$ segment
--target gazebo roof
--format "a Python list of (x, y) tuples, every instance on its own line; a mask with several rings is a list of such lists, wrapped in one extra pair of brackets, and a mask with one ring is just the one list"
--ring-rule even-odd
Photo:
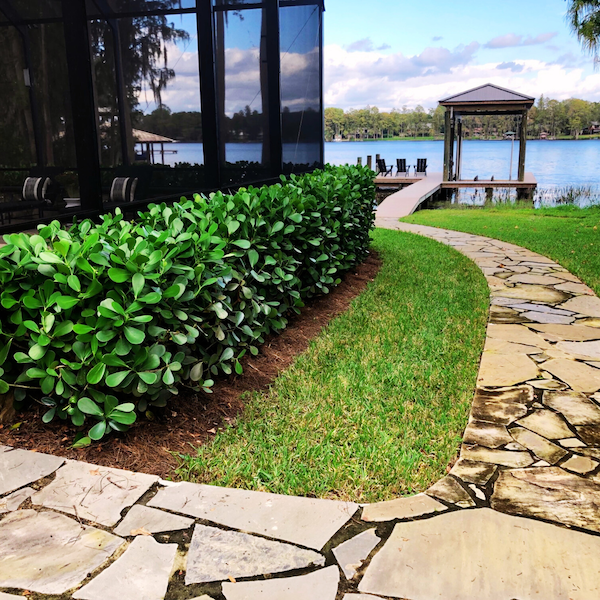
[(173, 143), (177, 141), (167, 137), (133, 128), (132, 132), (134, 140), (139, 143)]
[(454, 109), (457, 113), (468, 114), (520, 114), (533, 106), (535, 98), (491, 84), (486, 84), (476, 88), (454, 95), (439, 101), (439, 105)]

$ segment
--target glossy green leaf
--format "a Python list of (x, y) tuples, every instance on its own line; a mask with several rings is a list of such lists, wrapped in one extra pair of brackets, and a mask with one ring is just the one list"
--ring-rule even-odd
[(89, 384), (94, 385), (98, 384), (103, 378), (106, 371), (106, 363), (97, 363), (88, 373), (86, 379)]
[(123, 283), (129, 280), (130, 274), (125, 270), (113, 267), (108, 270), (108, 275), (111, 280), (116, 283)]
[(78, 409), (83, 413), (98, 417), (103, 417), (104, 413), (102, 409), (92, 399), (85, 397), (80, 398), (77, 404)]
[(106, 421), (102, 420), (95, 425), (89, 430), (88, 434), (91, 440), (100, 440), (105, 435), (106, 431)]
[(127, 325), (124, 329), (125, 337), (130, 343), (134, 345), (138, 345), (142, 344), (146, 336), (143, 330), (128, 326)]
[(106, 377), (105, 382), (108, 387), (116, 387), (120, 385), (131, 371), (120, 371), (111, 374)]
[(145, 277), (140, 273), (135, 273), (132, 278), (132, 286), (135, 299), (139, 296), (143, 289), (145, 284)]

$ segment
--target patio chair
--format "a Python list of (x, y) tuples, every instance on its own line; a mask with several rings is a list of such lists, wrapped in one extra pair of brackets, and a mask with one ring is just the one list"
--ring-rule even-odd
[(385, 159), (376, 159), (378, 171), (379, 171), (379, 174), (383, 174), (385, 177), (388, 173), (391, 177), (393, 174), (393, 166), (386, 167)]
[(417, 159), (417, 165), (414, 166), (415, 171), (415, 175), (417, 175), (421, 174), (425, 176), (427, 176), (427, 159)]
[(396, 159), (397, 167), (397, 171), (396, 175), (401, 174), (399, 173), (404, 173), (405, 177), (408, 177), (410, 172), (410, 166), (407, 166), (406, 161), (406, 159)]

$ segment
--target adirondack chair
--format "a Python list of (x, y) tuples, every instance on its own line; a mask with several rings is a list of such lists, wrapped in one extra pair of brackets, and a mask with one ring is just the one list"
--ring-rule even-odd
[(427, 176), (427, 159), (417, 159), (417, 165), (414, 166), (415, 171), (415, 175), (417, 175), (421, 174), (425, 176)]
[(396, 175), (403, 173), (407, 177), (409, 176), (410, 168), (411, 167), (406, 165), (406, 159), (396, 159), (397, 167), (397, 171)]
[(383, 174), (385, 176), (389, 174), (391, 177), (393, 174), (393, 166), (386, 167), (385, 159), (377, 159), (377, 166), (379, 173), (379, 174)]

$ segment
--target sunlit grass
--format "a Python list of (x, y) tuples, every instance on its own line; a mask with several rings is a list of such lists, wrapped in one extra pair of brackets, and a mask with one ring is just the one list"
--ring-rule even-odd
[(245, 412), (236, 424), (217, 434), (213, 442), (183, 458), (179, 476), (186, 480), (281, 493), (372, 502), (421, 491), (443, 476), (447, 465), (457, 451), (470, 408), (485, 331), (488, 303), (488, 287), (477, 266), (454, 250), (424, 238), (405, 233), (376, 230), (373, 247), (383, 258), (383, 267), (376, 279), (345, 313), (333, 321), (276, 381), (270, 391), (249, 396)]
[(529, 208), (514, 208), (507, 206), (494, 208), (453, 210), (428, 210), (420, 211), (401, 220), (408, 222), (445, 228), (496, 238), (522, 246), (551, 258), (579, 277), (600, 295), (600, 207), (596, 206), (583, 209), (571, 206), (535, 209)]

